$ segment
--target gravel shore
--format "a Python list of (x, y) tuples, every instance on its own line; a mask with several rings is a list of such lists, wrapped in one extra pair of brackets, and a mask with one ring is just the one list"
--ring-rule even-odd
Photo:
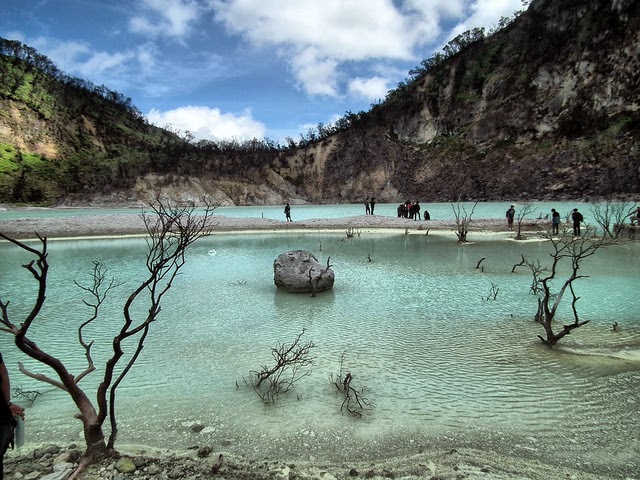
[[(119, 214), (73, 215), (42, 217), (11, 218), (0, 221), (0, 232), (18, 239), (36, 238), (37, 235), (49, 238), (113, 236), (136, 235), (145, 233), (145, 227), (140, 214), (131, 212)], [(456, 231), (455, 219), (420, 221), (388, 216), (366, 215), (338, 218), (313, 219), (288, 223), (283, 221), (263, 218), (238, 218), (215, 215), (210, 218), (213, 233), (240, 231), (264, 231), (327, 230), (342, 230), (353, 229), (363, 232), (379, 229), (393, 229), (415, 231)], [(472, 219), (469, 230), (484, 231), (507, 231), (506, 226), (501, 219)]]

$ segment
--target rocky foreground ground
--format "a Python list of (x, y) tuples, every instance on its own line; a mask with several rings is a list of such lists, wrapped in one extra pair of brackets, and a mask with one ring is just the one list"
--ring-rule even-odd
[[(424, 452), (408, 457), (384, 460), (373, 463), (360, 463), (355, 458), (353, 463), (333, 464), (316, 464), (296, 461), (288, 462), (271, 459), (253, 460), (235, 457), (216, 451), (210, 446), (195, 446), (186, 452), (137, 448), (123, 449), (119, 454), (85, 470), (80, 478), (86, 480), (125, 480), (130, 477), (137, 480), (170, 479), (268, 480), (401, 479), (408, 480), (418, 479), (441, 480), (475, 479), (492, 480), (518, 479), (523, 480), (603, 480), (610, 477), (600, 476), (535, 461), (502, 456), (491, 452), (466, 449), (455, 449), (439, 452)], [(5, 479), (30, 480), (66, 480), (73, 471), (82, 449), (75, 445), (64, 448), (53, 444), (26, 451), (10, 452), (5, 460)]]

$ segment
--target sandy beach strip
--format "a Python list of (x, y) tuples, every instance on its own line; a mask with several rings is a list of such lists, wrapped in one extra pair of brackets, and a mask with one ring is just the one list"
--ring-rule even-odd
[[(249, 231), (265, 232), (326, 231), (346, 231), (352, 229), (355, 234), (376, 231), (397, 231), (426, 233), (430, 231), (449, 232), (453, 235), (457, 227), (454, 219), (420, 221), (388, 216), (366, 215), (338, 218), (321, 218), (290, 222), (286, 222), (273, 219), (244, 217), (240, 218), (215, 215), (210, 218), (212, 233), (219, 233)], [(50, 238), (107, 237), (119, 236), (142, 235), (146, 233), (145, 226), (140, 214), (133, 213), (91, 214), (61, 216), (13, 218), (0, 220), (0, 232), (17, 239), (32, 239), (38, 236)], [(509, 232), (501, 219), (472, 219), (469, 231)]]

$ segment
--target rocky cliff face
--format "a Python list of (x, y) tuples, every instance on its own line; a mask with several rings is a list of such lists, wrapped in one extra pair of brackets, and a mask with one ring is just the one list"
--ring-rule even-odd
[(474, 43), (413, 82), (400, 100), (386, 101), (370, 113), (370, 127), (351, 130), (280, 159), (273, 169), (298, 180), (312, 201), (353, 201), (372, 194), (384, 202), (413, 197), (424, 201), (449, 200), (461, 197), (483, 199), (522, 198), (582, 198), (590, 196), (627, 196), (640, 193), (640, 81), (640, 2), (631, 0), (539, 0), (508, 27), (489, 38)]

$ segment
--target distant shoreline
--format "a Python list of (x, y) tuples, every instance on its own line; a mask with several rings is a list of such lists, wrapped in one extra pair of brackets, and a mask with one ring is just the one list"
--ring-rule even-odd
[[(210, 221), (213, 233), (245, 232), (276, 233), (310, 231), (345, 231), (353, 228), (357, 233), (391, 231), (396, 230), (407, 232), (455, 232), (456, 228), (455, 219), (433, 220), (414, 220), (390, 216), (370, 215), (363, 215), (340, 218), (320, 218), (289, 222), (264, 218), (242, 218), (213, 215)], [(73, 238), (120, 237), (147, 234), (139, 212), (129, 213), (68, 215), (70, 216), (15, 218), (0, 220), (0, 232), (18, 239), (33, 239), (39, 236), (52, 239)], [(502, 219), (474, 219), (470, 222), (470, 235), (474, 232), (489, 232), (515, 234), (507, 229), (506, 222)], [(526, 230), (539, 229), (544, 230), (547, 226), (544, 220), (527, 220)]]

